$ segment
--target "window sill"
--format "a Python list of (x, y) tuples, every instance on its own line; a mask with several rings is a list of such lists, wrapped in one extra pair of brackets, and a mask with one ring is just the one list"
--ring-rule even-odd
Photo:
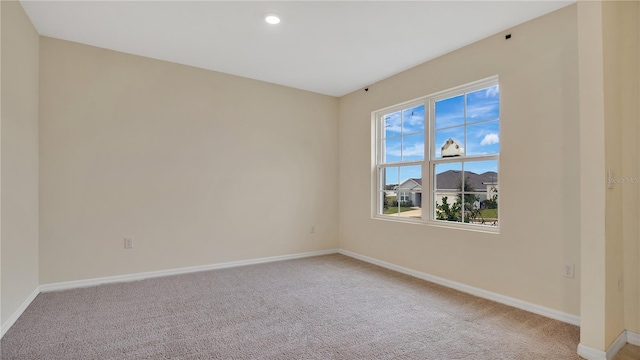
[(492, 226), (474, 225), (451, 222), (431, 220), (424, 224), (435, 227), (451, 229), (468, 231), (485, 233), (492, 234), (499, 234), (500, 230), (499, 226)]
[(381, 220), (390, 222), (401, 223), (415, 224), (419, 225), (423, 225), (425, 224), (424, 220), (415, 218), (401, 217), (392, 216), (386, 215), (374, 215), (371, 219), (377, 220)]
[(433, 227), (457, 230), (469, 231), (478, 233), (496, 234), (500, 234), (500, 226), (492, 226), (472, 225), (459, 223), (431, 220), (416, 219), (379, 215), (375, 215), (371, 217), (374, 220), (379, 220), (397, 223), (432, 226)]

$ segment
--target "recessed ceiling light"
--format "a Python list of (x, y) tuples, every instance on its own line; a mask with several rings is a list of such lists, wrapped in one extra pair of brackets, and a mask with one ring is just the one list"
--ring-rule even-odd
[(265, 17), (265, 21), (270, 24), (274, 25), (280, 23), (280, 17), (274, 14), (269, 14)]

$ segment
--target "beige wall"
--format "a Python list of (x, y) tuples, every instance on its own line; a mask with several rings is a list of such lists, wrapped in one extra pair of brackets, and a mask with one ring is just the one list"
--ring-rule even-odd
[(581, 344), (594, 349), (605, 350), (605, 297), (606, 293), (605, 282), (605, 239), (606, 187), (604, 109), (602, 8), (600, 3), (591, 1), (579, 1), (577, 5), (578, 13), (579, 48), (580, 122), (580, 170), (579, 185), (581, 193), (581, 203), (591, 205), (580, 207), (581, 250), (580, 248), (582, 268), (581, 299)]
[[(640, 2), (625, 2), (620, 5), (618, 11), (621, 21), (622, 29), (618, 51), (620, 55), (620, 70), (619, 75), (621, 90), (620, 96), (622, 127), (622, 164), (623, 176), (633, 178), (640, 178), (639, 163), (640, 148), (637, 144), (640, 140), (640, 36)], [(622, 186), (623, 257), (624, 269), (624, 304), (625, 328), (640, 334), (640, 207), (640, 184), (629, 183)]]
[(3, 324), (14, 314), (19, 307), (38, 286), (38, 147), (38, 35), (18, 2), (2, 1), (1, 40), (2, 53), (1, 66), (2, 107), (1, 112), (1, 172), (2, 176), (1, 201), (2, 210), (1, 247), (1, 277), (2, 297), (1, 320)]
[[(627, 177), (626, 172), (623, 168), (623, 153), (625, 152), (623, 138), (625, 105), (621, 100), (628, 98), (623, 88), (623, 78), (629, 75), (622, 70), (628, 70), (627, 62), (628, 58), (622, 55), (624, 45), (625, 39), (629, 37), (623, 24), (624, 10), (630, 6), (618, 1), (605, 1), (602, 8), (603, 24), (603, 45), (605, 142), (605, 167), (618, 177)], [(622, 280), (623, 270), (623, 203), (623, 190), (635, 184), (619, 184), (606, 191), (605, 250), (606, 257), (605, 284), (605, 312), (606, 316), (605, 343), (606, 348), (624, 331), (624, 296), (618, 280)], [(633, 3), (629, 4), (634, 7)]]
[[(579, 179), (577, 14), (574, 5), (516, 27), (509, 31), (514, 36), (509, 41), (504, 39), (505, 32), (488, 38), (370, 86), (368, 92), (357, 91), (340, 99), (339, 155), (339, 184), (370, 184), (373, 169), (371, 151), (371, 111), (494, 75), (499, 75), (501, 94), (501, 157), (500, 162), (501, 230), (499, 235), (423, 225), (416, 225), (371, 219), (371, 190), (369, 186), (340, 188), (340, 208), (339, 227), (341, 248), (448, 279), (577, 315), (580, 310), (580, 270)], [(562, 276), (563, 264), (575, 264), (576, 279), (569, 279)], [(545, 198), (530, 197), (530, 189), (535, 189), (545, 186)]]
[[(0, 4), (0, 194), (2, 187), (2, 170), (1, 172), (2, 167), (1, 154), (2, 154), (1, 147), (2, 149), (1, 143), (2, 143), (1, 139), (2, 129), (1, 123), (2, 101), (2, 88), (1, 84), (2, 78), (2, 70), (1, 72), (2, 64), (2, 48), (1, 44), (2, 30), (2, 7)], [(1, 199), (0, 201), (0, 329), (1, 331), (1, 326), (4, 321), (2, 321), (1, 311), (2, 307), (2, 275), (1, 267), (2, 247), (2, 238), (1, 234), (2, 230), (2, 224)]]
[[(330, 97), (228, 75), (49, 38), (42, 37), (40, 52), (41, 77), (40, 130), (41, 217), (40, 268), (41, 284), (208, 264), (337, 248), (337, 98)], [(134, 249), (123, 250), (124, 236), (134, 237)], [(316, 233), (310, 234), (310, 224), (316, 225)]]
[[(578, 5), (580, 62), (581, 156), (582, 220), (581, 224), (583, 276), (581, 291), (581, 344), (597, 350), (607, 350), (625, 329), (633, 331), (638, 328), (638, 316), (640, 301), (638, 294), (638, 249), (639, 233), (638, 220), (639, 184), (633, 179), (638, 179), (638, 127), (639, 47), (638, 19), (640, 8), (637, 2), (607, 1), (603, 2), (581, 1)], [(610, 170), (613, 181), (628, 179), (607, 189), (606, 178)]]
[[(625, 299), (626, 303), (630, 305), (634, 310), (628, 312), (626, 327), (630, 330), (640, 334), (640, 247), (640, 229), (639, 235), (635, 237), (635, 243), (633, 238), (630, 240), (633, 245), (629, 251), (630, 255), (629, 264), (635, 264), (624, 270), (625, 274), (629, 273), (629, 279), (624, 279), (630, 283), (636, 284), (631, 286), (634, 292), (630, 292), (629, 298)], [(640, 8), (639, 6), (637, 17), (637, 22), (639, 28), (638, 37), (638, 60), (640, 60)], [(638, 95), (637, 99), (638, 109), (638, 118), (640, 118), (640, 69), (638, 69)], [(635, 217), (636, 224), (640, 224), (640, 209)], [(637, 169), (640, 169), (640, 155), (635, 161)], [(640, 126), (638, 126), (638, 138), (640, 141)], [(637, 172), (640, 177), (640, 171)]]

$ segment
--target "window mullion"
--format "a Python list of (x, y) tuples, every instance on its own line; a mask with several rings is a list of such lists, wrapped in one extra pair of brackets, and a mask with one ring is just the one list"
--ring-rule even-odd
[(404, 159), (404, 114), (404, 110), (400, 110), (400, 121), (401, 125), (400, 148), (400, 161), (402, 162)]
[(447, 163), (468, 162), (482, 161), (495, 160), (499, 160), (499, 155), (476, 155), (478, 156), (466, 157), (462, 157), (442, 158), (430, 160), (434, 165), (437, 164)]
[(403, 162), (398, 162), (390, 163), (378, 164), (377, 167), (379, 168), (398, 167), (409, 166), (422, 165), (424, 162), (424, 160), (415, 160), (417, 161)]
[(467, 135), (467, 93), (465, 93), (463, 99), (463, 110), (464, 108), (463, 114), (464, 120), (463, 124), (464, 144), (464, 154), (465, 158), (468, 152)]

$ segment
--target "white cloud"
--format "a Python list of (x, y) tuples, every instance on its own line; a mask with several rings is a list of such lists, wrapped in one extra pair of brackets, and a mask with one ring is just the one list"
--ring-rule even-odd
[(485, 90), (485, 97), (496, 97), (499, 93), (499, 87), (497, 84), (496, 86), (490, 87)]
[(385, 127), (385, 132), (388, 133), (401, 133), (402, 129), (399, 124), (387, 124)]
[(419, 143), (407, 146), (406, 145), (402, 152), (399, 146), (390, 146), (386, 148), (386, 154), (396, 157), (404, 156), (404, 157), (424, 155), (424, 143)]
[(415, 144), (411, 146), (405, 147), (403, 154), (405, 157), (410, 156), (417, 156), (424, 155), (424, 145), (425, 144), (421, 143), (419, 144)]
[(485, 145), (490, 145), (499, 143), (499, 138), (498, 134), (492, 133), (488, 134), (482, 139), (482, 140), (480, 144), (484, 146)]
[(464, 118), (463, 113), (455, 112), (440, 114), (436, 117), (436, 128), (441, 128), (453, 126), (460, 125), (464, 123)]
[(424, 116), (422, 115), (412, 115), (407, 117), (406, 116), (404, 123), (404, 129), (403, 129), (405, 133), (412, 132), (423, 132), (424, 130)]
[(478, 103), (470, 104), (467, 108), (467, 116), (470, 118), (479, 118), (477, 117), (487, 118), (489, 115), (494, 114), (498, 115), (499, 109), (499, 102), (496, 100), (492, 101), (486, 101), (482, 103)]

